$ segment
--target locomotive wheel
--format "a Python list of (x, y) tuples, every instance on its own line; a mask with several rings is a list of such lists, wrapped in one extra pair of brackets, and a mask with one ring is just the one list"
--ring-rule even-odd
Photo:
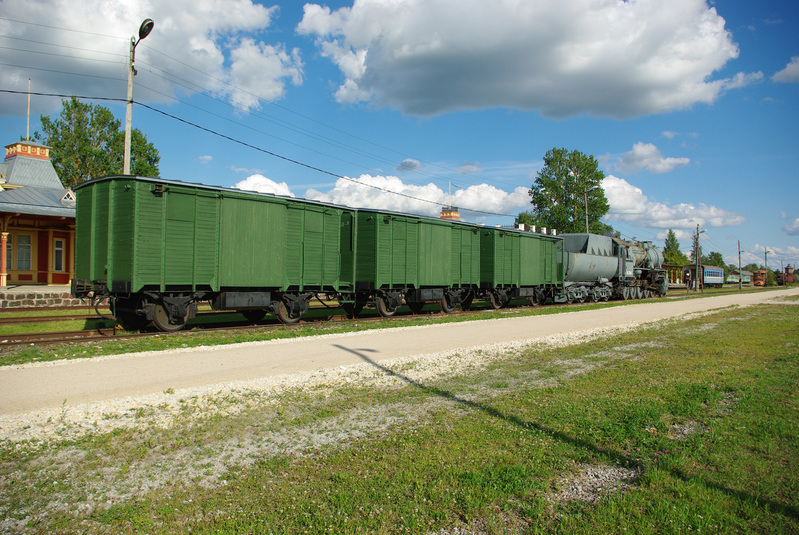
[(378, 313), (383, 317), (390, 317), (395, 315), (397, 311), (397, 307), (391, 308), (386, 297), (384, 296), (379, 296), (375, 299), (375, 303)]
[(635, 288), (635, 298), (640, 300), (641, 299), (643, 298), (643, 291), (641, 287), (640, 286)]
[(623, 300), (629, 300), (630, 298), (630, 288), (625, 286), (622, 290), (622, 296)]
[(452, 304), (448, 298), (446, 294), (440, 301), (441, 308), (444, 313), (450, 314), (455, 310), (456, 306)]
[(489, 300), (491, 307), (495, 310), (502, 308), (503, 304), (501, 300), (497, 294), (493, 292), (489, 294)]
[(597, 289), (593, 289), (590, 293), (590, 297), (593, 302), (598, 302), (600, 298), (599, 292)]
[(184, 328), (189, 314), (189, 310), (187, 306), (186, 317), (179, 319), (178, 323), (173, 324), (169, 322), (169, 314), (162, 302), (155, 305), (153, 312), (153, 323), (158, 330), (164, 332), (173, 332), (178, 331)]
[(300, 314), (292, 314), (288, 305), (286, 299), (282, 299), (279, 304), (277, 308), (276, 314), (278, 318), (282, 323), (287, 324), (292, 324), (297, 323), (300, 319)]
[(409, 307), (413, 314), (420, 314), (425, 304), (424, 302), (409, 302), (411, 303), (407, 303)]
[(244, 310), (238, 310), (250, 323), (256, 323), (261, 320), (265, 317), (267, 311), (263, 309), (248, 309)]

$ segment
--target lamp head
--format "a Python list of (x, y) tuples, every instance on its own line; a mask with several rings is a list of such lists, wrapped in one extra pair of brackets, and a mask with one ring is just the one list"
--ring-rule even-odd
[(146, 38), (151, 32), (154, 26), (154, 22), (151, 18), (146, 18), (142, 23), (139, 29), (138, 36), (139, 34), (139, 40)]

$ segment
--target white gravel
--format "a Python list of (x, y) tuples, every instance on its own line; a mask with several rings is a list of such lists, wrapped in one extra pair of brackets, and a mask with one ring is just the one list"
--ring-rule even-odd
[[(477, 346), (463, 350), (433, 353), (381, 361), (379, 367), (369, 363), (351, 364), (323, 370), (265, 377), (244, 381), (235, 381), (193, 388), (171, 389), (159, 393), (43, 410), (17, 415), (0, 415), (0, 439), (15, 443), (24, 443), (29, 447), (53, 439), (75, 439), (87, 433), (104, 433), (120, 428), (170, 427), (178, 416), (188, 411), (200, 418), (223, 414), (231, 415), (249, 409), (257, 398), (259, 403), (275, 402), (283, 394), (297, 388), (312, 390), (356, 384), (361, 386), (388, 387), (404, 385), (406, 380), (385, 370), (401, 371), (407, 370), (407, 377), (419, 383), (424, 383), (436, 378), (463, 373), (468, 370), (483, 368), (499, 355), (527, 348), (550, 348), (563, 347), (629, 331), (640, 326), (638, 321), (621, 326), (591, 329), (536, 339)], [(35, 367), (71, 364), (78, 361), (58, 361), (47, 363), (32, 363), (23, 367)], [(98, 358), (105, 360), (134, 357), (138, 355), (118, 355)], [(165, 353), (180, 353), (188, 350), (176, 349)], [(226, 399), (225, 403), (219, 404), (219, 398)], [(214, 348), (198, 348), (203, 352)], [(259, 343), (237, 344), (243, 346)], [(235, 352), (235, 347), (225, 346)], [(282, 339), (275, 343), (287, 343)], [(322, 335), (329, 338), (337, 335)]]

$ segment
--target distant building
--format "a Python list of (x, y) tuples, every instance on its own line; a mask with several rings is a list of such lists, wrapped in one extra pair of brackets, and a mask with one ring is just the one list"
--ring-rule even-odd
[(0, 287), (24, 284), (68, 284), (74, 273), (75, 214), (75, 198), (71, 189), (63, 187), (50, 160), (49, 147), (30, 141), (21, 141), (6, 146), (5, 160), (0, 164)]
[(440, 215), (440, 219), (460, 220), (460, 216), (459, 211), (457, 207), (451, 207), (446, 208), (442, 208)]

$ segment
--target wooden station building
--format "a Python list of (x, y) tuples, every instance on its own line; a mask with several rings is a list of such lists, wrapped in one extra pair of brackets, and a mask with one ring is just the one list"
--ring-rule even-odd
[(74, 276), (75, 218), (75, 198), (71, 189), (63, 187), (50, 160), (49, 147), (30, 141), (20, 141), (6, 146), (5, 160), (0, 164), (0, 288), (12, 285), (59, 285), (68, 284)]

